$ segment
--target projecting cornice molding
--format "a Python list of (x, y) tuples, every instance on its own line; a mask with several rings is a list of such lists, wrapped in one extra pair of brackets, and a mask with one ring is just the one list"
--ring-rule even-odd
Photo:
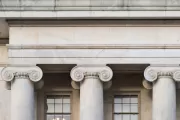
[[(28, 19), (26, 18), (32, 19), (36, 18), (37, 19), (49, 19), (47, 18), (54, 19), (73, 19), (71, 18), (80, 19), (131, 19), (154, 19), (170, 19), (174, 18), (175, 19), (180, 18), (180, 14), (179, 16), (180, 11), (177, 11), (177, 8), (179, 9), (179, 7), (164, 7), (165, 6), (161, 7), (160, 6), (161, 10), (157, 10), (153, 9), (153, 11), (151, 10), (144, 10), (144, 7), (143, 10), (144, 11), (136, 11), (138, 10), (136, 7), (136, 10), (130, 9), (128, 6), (128, 10), (124, 10), (117, 11), (111, 10), (113, 11), (54, 11), (54, 7), (53, 6), (53, 10), (47, 11), (25, 11), (19, 10), (21, 11), (6, 11), (4, 10), (0, 11), (0, 17), (5, 18), (15, 18)], [(176, 9), (175, 11), (172, 11), (172, 9)], [(142, 7), (140, 7), (141, 8), (142, 10)], [(169, 8), (170, 10), (167, 9)], [(124, 9), (124, 7), (122, 8)], [(157, 8), (156, 6), (155, 8)]]
[(58, 27), (56, 26), (63, 27), (81, 27), (86, 26), (97, 27), (113, 27), (111, 26), (118, 27), (116, 26), (121, 27), (125, 26), (132, 27), (130, 26), (138, 27), (143, 26), (150, 27), (154, 26), (156, 27), (158, 26), (163, 27), (167, 26), (165, 27), (175, 26), (175, 27), (179, 26), (180, 22), (180, 20), (176, 19), (171, 20), (157, 19), (152, 20), (144, 19), (108, 19), (75, 19), (77, 20), (69, 19), (46, 19), (48, 18), (42, 19), (37, 18), (35, 19), (30, 19), (32, 18), (26, 19), (18, 19), (14, 18), (16, 19), (9, 19), (5, 21), (7, 21), (9, 26), (12, 27), (49, 27)]
[(1, 72), (2, 81), (3, 80), (8, 82), (11, 81), (16, 77), (17, 78), (29, 78), (31, 81), (36, 82), (40, 81), (43, 75), (43, 73), (41, 69), (39, 67), (35, 66), (33, 67), (4, 67)]
[(180, 49), (180, 44), (64, 44), (58, 45), (52, 44), (48, 45), (42, 44), (36, 45), (38, 44), (27, 44), (29, 45), (23, 44), (24, 45), (20, 44), (9, 44), (7, 45), (8, 49)]
[(147, 81), (152, 82), (153, 82), (159, 78), (157, 77), (173, 77), (171, 78), (178, 82), (180, 81), (180, 67), (178, 66), (176, 67), (175, 65), (174, 67), (168, 66), (162, 67), (164, 66), (160, 67), (150, 66), (146, 68), (144, 72), (144, 76)]
[(14, 45), (10, 44), (12, 45), (7, 45), (8, 49), (8, 57), (9, 63), (18, 64), (23, 64), (21, 63), (28, 64), (82, 64), (173, 64), (179, 64), (180, 58), (180, 44), (66, 44), (56, 45), (52, 44), (48, 45), (42, 44), (23, 45), (25, 44), (19, 45)]

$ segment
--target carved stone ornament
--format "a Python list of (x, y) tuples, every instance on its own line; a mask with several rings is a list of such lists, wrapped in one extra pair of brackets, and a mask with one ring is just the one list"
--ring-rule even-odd
[(161, 76), (166, 77), (172, 77), (172, 79), (174, 79), (176, 81), (180, 81), (180, 67), (176, 66), (178, 67), (168, 67), (170, 66), (166, 67), (167, 66), (163, 67), (164, 66), (160, 67), (158, 67), (150, 66), (146, 68), (144, 72), (144, 76), (147, 81), (152, 82), (158, 79), (158, 77), (163, 77)]
[(113, 76), (113, 73), (111, 69), (107, 66), (87, 66), (83, 65), (85, 66), (77, 66), (72, 69), (70, 75), (72, 79), (73, 80), (77, 82), (79, 82), (83, 80), (85, 76), (95, 76), (99, 77), (100, 80), (104, 82), (107, 82), (111, 80)]
[(36, 82), (40, 81), (43, 75), (42, 71), (39, 67), (35, 66), (36, 67), (6, 67), (2, 69), (1, 74), (2, 79), (6, 81), (11, 81), (15, 78), (20, 78), (24, 77), (24, 78), (28, 77), (31, 81)]
[(177, 80), (175, 81), (180, 81), (180, 70), (176, 71), (173, 73), (173, 79)]

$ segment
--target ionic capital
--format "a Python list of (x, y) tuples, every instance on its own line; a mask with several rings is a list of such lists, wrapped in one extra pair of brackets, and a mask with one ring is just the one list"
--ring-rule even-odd
[(144, 76), (147, 81), (152, 82), (158, 79), (158, 77), (172, 77), (172, 79), (174, 79), (176, 81), (180, 81), (180, 67), (176, 66), (178, 67), (174, 66), (176, 67), (172, 67), (166, 66), (168, 67), (164, 66), (166, 67), (160, 67), (150, 66), (146, 68), (144, 72)]
[(34, 67), (7, 67), (3, 68), (1, 72), (1, 76), (4, 81), (11, 81), (15, 78), (29, 78), (31, 81), (36, 82), (40, 81), (43, 75), (43, 74), (42, 70), (38, 67), (36, 66), (32, 66)]
[(82, 65), (80, 66), (75, 66), (71, 71), (70, 75), (72, 79), (73, 80), (77, 82), (79, 82), (83, 80), (84, 80), (85, 77), (99, 77), (100, 80), (104, 82), (107, 82), (111, 80), (113, 75), (113, 73), (111, 69), (107, 66), (92, 66)]

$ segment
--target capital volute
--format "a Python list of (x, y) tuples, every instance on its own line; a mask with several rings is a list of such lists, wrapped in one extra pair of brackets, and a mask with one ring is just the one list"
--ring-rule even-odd
[(15, 78), (29, 78), (31, 81), (36, 82), (40, 81), (43, 75), (43, 74), (42, 70), (38, 67), (36, 66), (32, 66), (34, 67), (4, 67), (1, 72), (2, 81), (3, 80), (9, 82), (7, 81), (11, 81)]
[(147, 81), (152, 82), (156, 81), (158, 78), (159, 77), (170, 77), (176, 81), (179, 82), (180, 80), (180, 67), (176, 66), (174, 67), (164, 66), (166, 67), (161, 66), (161, 67), (150, 66), (146, 68), (144, 72), (144, 76)]
[(73, 80), (77, 82), (79, 82), (83, 80), (84, 80), (85, 77), (99, 77), (100, 80), (104, 82), (107, 82), (111, 80), (113, 76), (113, 72), (112, 72), (111, 68), (110, 68), (107, 66), (90, 66), (82, 65), (80, 66), (75, 66), (71, 71), (70, 75), (72, 79)]

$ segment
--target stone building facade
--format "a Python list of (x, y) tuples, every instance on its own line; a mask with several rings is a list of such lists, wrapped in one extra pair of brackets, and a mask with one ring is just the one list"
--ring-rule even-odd
[(98, 1), (86, 0), (82, 1), (76, 0), (69, 0), (65, 1), (61, 0), (51, 1), (41, 0), (37, 1), (29, 0), (17, 0), (13, 1), (1, 0), (0, 9), (0, 120), (180, 120), (180, 65), (180, 19), (180, 2), (177, 0), (163, 0), (159, 1), (151, 0), (126, 0), (113, 0), (109, 1), (103, 0)]

